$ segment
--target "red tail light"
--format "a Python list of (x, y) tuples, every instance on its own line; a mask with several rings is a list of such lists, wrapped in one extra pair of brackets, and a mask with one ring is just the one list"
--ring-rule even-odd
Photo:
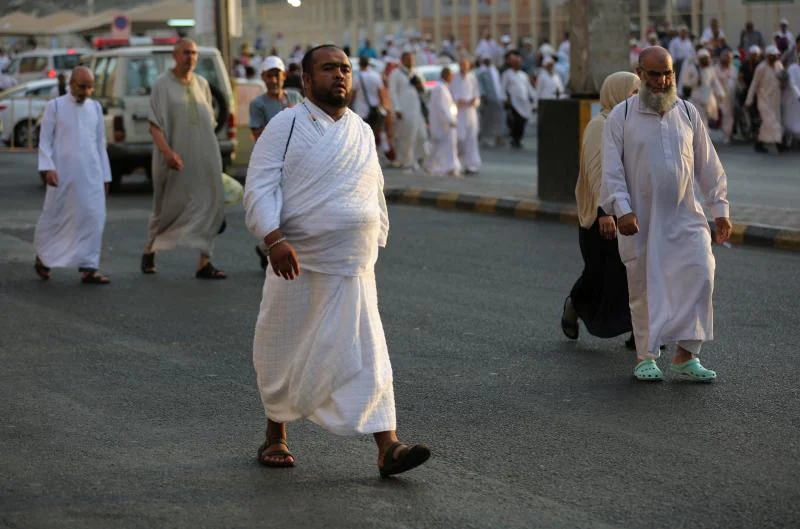
[(232, 140), (236, 139), (237, 134), (236, 127), (237, 126), (236, 117), (233, 109), (229, 114), (227, 122), (228, 128), (228, 139)]
[(7, 105), (4, 105), (0, 104), (0, 111), (2, 111), (6, 109), (7, 107)]
[(57, 77), (57, 73), (56, 70), (52, 69), (47, 72), (47, 77), (50, 78), (55, 78)]
[(123, 116), (119, 115), (114, 117), (113, 121), (113, 125), (114, 141), (120, 143), (124, 141), (126, 136), (124, 124)]

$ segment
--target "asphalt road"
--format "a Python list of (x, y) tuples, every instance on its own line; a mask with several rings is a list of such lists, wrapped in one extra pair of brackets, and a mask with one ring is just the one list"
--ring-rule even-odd
[(633, 358), (623, 347), (623, 339), (567, 341), (559, 332), (560, 305), (581, 267), (574, 227), (405, 206), (390, 207), (392, 231), (377, 268), (381, 308), (394, 368), (400, 436), (428, 443), (435, 453), (428, 465), (398, 478), (379, 480), (371, 438), (338, 438), (309, 423), (292, 424), (288, 435), (299, 466), (289, 470), (261, 469), (253, 458), (265, 427), (251, 363), (251, 345), (263, 279), (239, 208), (228, 213), (229, 231), (219, 239), (215, 262), (230, 274), (228, 281), (202, 282), (193, 278), (196, 255), (186, 250), (159, 255), (160, 274), (145, 277), (137, 271), (151, 197), (138, 187), (110, 198), (102, 265), (114, 282), (106, 288), (79, 285), (77, 271), (59, 269), (48, 284), (33, 275), (30, 246), (43, 191), (6, 156), (0, 161), (0, 528), (241, 528), (264, 527), (400, 528), (707, 528), (786, 528), (800, 525), (800, 390), (798, 386), (798, 255), (768, 250), (717, 247), (716, 340), (704, 348), (705, 363), (721, 375), (714, 385), (698, 385), (669, 379), (661, 384), (637, 383), (632, 377)]

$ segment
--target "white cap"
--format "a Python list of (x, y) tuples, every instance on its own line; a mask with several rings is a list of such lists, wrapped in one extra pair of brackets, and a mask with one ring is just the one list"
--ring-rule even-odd
[(788, 26), (789, 24), (789, 23), (788, 19), (784, 17), (783, 19), (782, 17), (779, 23), (780, 25), (784, 25)]
[(697, 52), (697, 58), (710, 58), (710, 54), (708, 50), (706, 49), (702, 49)]
[(772, 55), (776, 56), (780, 55), (780, 53), (776, 45), (770, 45), (766, 47), (765, 54), (768, 55)]
[(554, 48), (550, 45), (548, 44), (544, 44), (540, 46), (539, 51), (542, 55), (553, 55), (555, 52)]
[(286, 71), (284, 63), (280, 57), (274, 56), (269, 56), (263, 60), (261, 64), (260, 71), (262, 73), (273, 69), (277, 69), (283, 72)]
[(547, 55), (543, 58), (542, 65), (542, 66), (546, 66), (554, 64), (555, 61), (554, 60), (551, 55)]
[(761, 48), (757, 45), (753, 45), (748, 49), (748, 53), (751, 54), (760, 54), (761, 52)]
[(509, 35), (503, 35), (501, 38), (501, 42), (505, 44), (507, 44), (511, 42), (511, 39)]

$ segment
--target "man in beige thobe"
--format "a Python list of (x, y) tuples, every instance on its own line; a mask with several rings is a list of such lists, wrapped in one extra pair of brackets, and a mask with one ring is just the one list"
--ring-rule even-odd
[(200, 279), (225, 279), (225, 274), (210, 263), (214, 237), (222, 230), (224, 219), (224, 196), (221, 177), (222, 163), (219, 145), (215, 133), (216, 123), (209, 84), (204, 78), (194, 73), (197, 62), (197, 45), (185, 38), (176, 44), (173, 53), (175, 67), (159, 76), (153, 84), (149, 116), (150, 130), (154, 143), (152, 164), (153, 184), (153, 209), (149, 223), (149, 239), (142, 258), (141, 269), (144, 274), (155, 274), (155, 252), (181, 246), (199, 250), (200, 256), (196, 277)]

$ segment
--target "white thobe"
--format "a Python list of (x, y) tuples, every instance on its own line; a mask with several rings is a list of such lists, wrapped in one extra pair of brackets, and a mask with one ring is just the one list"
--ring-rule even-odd
[(757, 106), (761, 120), (761, 125), (759, 130), (758, 141), (762, 143), (771, 143), (780, 144), (783, 140), (783, 132), (781, 122), (781, 89), (777, 74), (784, 68), (777, 60), (772, 67), (766, 60), (757, 65), (746, 99), (746, 105), (752, 105), (753, 98), (757, 98)]
[(449, 173), (461, 174), (461, 167), (457, 151), (457, 126), (458, 112), (448, 87), (445, 83), (441, 82), (432, 91), (429, 106), (429, 113), (431, 140), (431, 149), (425, 163), (425, 170), (432, 175), (443, 176)]
[(521, 70), (516, 72), (512, 69), (507, 69), (502, 76), (502, 85), (504, 93), (508, 96), (511, 105), (523, 118), (527, 120), (531, 119), (536, 102), (536, 94), (531, 84), (527, 73)]
[(47, 186), (43, 210), (35, 229), (34, 248), (44, 265), (50, 267), (74, 267), (88, 269), (98, 269), (106, 214), (105, 183), (111, 181), (111, 172), (106, 147), (106, 139), (102, 110), (98, 102), (90, 99), (79, 105), (72, 95), (67, 94), (50, 101), (46, 105), (40, 133), (38, 164), (39, 171), (55, 171), (58, 176), (58, 187)]
[(704, 67), (698, 64), (693, 64), (683, 70), (683, 86), (687, 87), (692, 89), (690, 100), (694, 103), (698, 110), (701, 114), (703, 122), (708, 126), (709, 120), (718, 120), (718, 102), (725, 99), (725, 91), (716, 76), (715, 70), (712, 66)]
[(681, 61), (695, 56), (695, 49), (691, 39), (681, 39), (680, 37), (676, 37), (669, 43), (669, 52), (673, 59), (677, 61)]
[(733, 132), (734, 118), (734, 106), (736, 94), (736, 87), (738, 80), (738, 70), (732, 65), (724, 69), (720, 64), (714, 66), (715, 75), (726, 95), (719, 105), (722, 115), (721, 124), (721, 128), (726, 138), (730, 138)]
[(479, 130), (478, 109), (481, 96), (477, 77), (470, 71), (464, 77), (460, 74), (455, 74), (450, 86), (450, 92), (458, 108), (458, 121), (457, 126), (458, 150), (462, 165), (469, 170), (477, 170), (481, 165), (481, 158), (478, 144)]
[(549, 72), (544, 68), (542, 68), (539, 73), (537, 79), (537, 96), (538, 100), (549, 99), (559, 99), (566, 96), (563, 84), (558, 74)]
[(787, 68), (789, 79), (787, 87), (783, 89), (782, 109), (783, 123), (786, 130), (795, 136), (800, 137), (800, 64), (794, 63)]
[(637, 95), (616, 106), (609, 115), (604, 128), (603, 183), (601, 190), (601, 207), (619, 217), (635, 212), (640, 229), (637, 235), (619, 237), (620, 256), (627, 269), (631, 314), (637, 353), (643, 357), (658, 357), (660, 345), (685, 341), (708, 341), (713, 339), (713, 315), (712, 298), (715, 262), (711, 249), (710, 231), (703, 209), (694, 192), (696, 184), (704, 196), (715, 218), (728, 217), (727, 179), (699, 112), (691, 103), (679, 100), (662, 116), (642, 104)]
[(336, 122), (308, 100), (304, 104), (285, 110), (271, 120), (252, 151), (245, 190), (246, 225), (259, 240), (278, 228), (296, 250), (302, 273), (295, 281), (284, 280), (268, 270), (254, 339), (253, 358), (262, 401), (267, 418), (280, 423), (306, 418), (339, 435), (387, 431), (396, 429), (392, 371), (378, 308), (374, 269), (379, 246), (385, 246), (389, 228), (382, 177), (371, 129), (359, 116), (349, 110)]
[(370, 111), (370, 107), (376, 107), (380, 105), (380, 92), (383, 87), (383, 82), (380, 74), (370, 69), (356, 73), (353, 81), (353, 85), (356, 91), (355, 97), (353, 101), (353, 111), (357, 113), (363, 119), (367, 118)]
[(410, 82), (410, 78), (414, 75), (413, 71), (409, 72), (404, 66), (400, 66), (391, 73), (388, 81), (389, 85), (389, 92), (395, 114), (402, 113), (402, 119), (395, 119), (393, 124), (394, 132), (394, 143), (397, 159), (405, 168), (411, 168), (415, 166), (418, 160), (424, 156), (424, 146), (426, 139), (425, 123), (421, 108), (420, 96), (417, 90)]

